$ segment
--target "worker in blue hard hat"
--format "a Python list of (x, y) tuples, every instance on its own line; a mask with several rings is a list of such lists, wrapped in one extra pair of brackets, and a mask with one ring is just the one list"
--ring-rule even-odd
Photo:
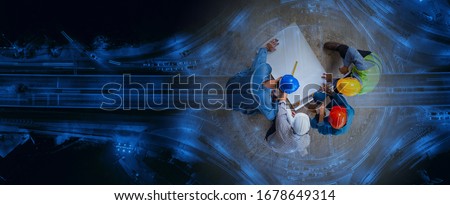
[(274, 101), (280, 93), (276, 91), (280, 91), (287, 94), (290, 94), (296, 91), (300, 87), (300, 83), (299, 82), (293, 75), (287, 74), (274, 80), (271, 80), (264, 82), (265, 87), (272, 89), (272, 100)]
[(288, 93), (294, 92), (298, 88), (299, 84), (297, 80), (292, 75), (281, 77), (273, 80), (271, 76), (272, 68), (266, 61), (268, 52), (276, 52), (276, 48), (279, 43), (277, 39), (272, 39), (264, 48), (260, 48), (251, 67), (237, 74), (228, 80), (227, 85), (227, 107), (234, 110), (238, 110), (246, 114), (251, 114), (258, 111), (264, 115), (267, 119), (271, 120), (275, 119), (277, 112), (277, 103), (274, 101), (272, 91), (279, 88)]
[(300, 86), (299, 81), (292, 75), (288, 74), (281, 77), (279, 84), (279, 89), (283, 92), (289, 94), (290, 94), (296, 91)]

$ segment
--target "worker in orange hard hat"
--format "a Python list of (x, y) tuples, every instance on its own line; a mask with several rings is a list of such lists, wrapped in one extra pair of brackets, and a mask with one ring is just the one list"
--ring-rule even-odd
[(347, 124), (347, 109), (338, 105), (336, 105), (332, 107), (330, 111), (328, 121), (333, 128), (336, 129), (340, 129), (343, 127)]
[[(318, 130), (318, 132), (324, 135), (336, 135), (345, 134), (348, 130), (352, 122), (354, 115), (354, 110), (348, 103), (343, 95), (335, 92), (333, 92), (329, 89), (326, 88), (322, 91), (315, 92), (313, 96), (314, 103), (318, 104), (319, 106), (318, 110), (313, 110), (316, 114), (316, 116), (310, 120), (311, 128), (314, 128)], [(325, 102), (327, 101), (327, 97), (329, 97), (329, 102), (325, 107)], [(329, 114), (327, 116), (326, 111), (329, 110)]]
[(372, 91), (377, 85), (379, 81), (382, 67), (382, 63), (378, 55), (370, 51), (358, 50), (347, 45), (334, 42), (328, 42), (324, 44), (324, 48), (329, 50), (338, 51), (340, 55), (343, 59), (344, 65), (338, 69), (340, 72), (345, 75), (343, 78), (337, 79), (334, 81), (336, 91), (346, 96), (353, 96), (367, 93)]

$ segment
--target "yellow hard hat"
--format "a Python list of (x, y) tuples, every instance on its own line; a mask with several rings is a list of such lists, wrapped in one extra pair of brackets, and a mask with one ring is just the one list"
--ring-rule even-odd
[(358, 79), (351, 77), (345, 77), (347, 78), (342, 78), (337, 81), (337, 83), (336, 87), (339, 92), (346, 96), (354, 96), (361, 92), (362, 86)]

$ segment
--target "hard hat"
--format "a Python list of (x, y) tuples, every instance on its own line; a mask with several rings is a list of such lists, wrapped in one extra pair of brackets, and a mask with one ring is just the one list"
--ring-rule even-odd
[(304, 113), (297, 113), (294, 118), (293, 123), (293, 129), (295, 133), (296, 134), (300, 135), (304, 135), (307, 134), (310, 129), (310, 118)]
[(292, 75), (291, 75), (287, 74), (289, 75), (284, 75), (281, 79), (279, 83), (279, 89), (283, 92), (290, 94), (296, 91), (300, 86), (299, 81)]
[(339, 129), (343, 127), (347, 122), (347, 110), (344, 108), (340, 106), (333, 106), (330, 112), (328, 119), (329, 122), (334, 129)]
[(351, 77), (345, 77), (347, 78), (342, 78), (337, 81), (337, 83), (336, 87), (338, 91), (344, 95), (349, 96), (354, 96), (361, 92), (362, 87), (361, 84), (358, 79)]

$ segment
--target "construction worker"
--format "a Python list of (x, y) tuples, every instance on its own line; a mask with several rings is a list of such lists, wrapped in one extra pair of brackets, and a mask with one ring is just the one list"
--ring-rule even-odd
[(328, 42), (324, 44), (324, 48), (330, 50), (337, 51), (343, 59), (344, 65), (339, 68), (340, 73), (346, 75), (342, 78), (336, 79), (334, 83), (336, 91), (346, 96), (352, 96), (364, 94), (371, 91), (375, 88), (379, 81), (382, 68), (382, 64), (381, 60), (378, 55), (370, 51), (358, 50), (352, 47), (347, 46), (347, 45), (334, 42)]
[[(335, 92), (331, 92), (329, 89), (325, 88), (325, 90), (316, 92), (313, 96), (314, 102), (320, 105), (318, 111), (313, 110), (316, 112), (316, 116), (310, 120), (311, 127), (317, 129), (320, 134), (327, 135), (338, 135), (345, 134), (348, 130), (352, 123), (354, 115), (354, 110), (347, 102), (343, 95)], [(326, 98), (328, 95), (330, 102), (325, 107)], [(326, 115), (326, 109), (330, 111), (327, 117)]]
[(227, 85), (227, 106), (234, 110), (238, 110), (245, 114), (251, 114), (258, 111), (264, 115), (269, 120), (274, 120), (277, 114), (277, 104), (274, 100), (272, 91), (279, 88), (289, 93), (295, 91), (299, 86), (298, 80), (291, 76), (284, 76), (277, 79), (272, 79), (271, 77), (272, 67), (266, 62), (267, 58), (267, 52), (276, 52), (276, 46), (279, 44), (277, 39), (274, 39), (267, 43), (265, 48), (260, 48), (254, 61), (251, 67), (237, 74), (228, 80)]
[(278, 110), (277, 114), (276, 119), (272, 126), (268, 131), (265, 139), (268, 143), (271, 148), (276, 152), (281, 153), (288, 153), (299, 152), (303, 156), (307, 154), (307, 148), (310, 143), (309, 129), (310, 131), (310, 120), (307, 114), (301, 113), (296, 114), (287, 108), (286, 101), (287, 97), (287, 93), (279, 91), (281, 95), (278, 99)]

